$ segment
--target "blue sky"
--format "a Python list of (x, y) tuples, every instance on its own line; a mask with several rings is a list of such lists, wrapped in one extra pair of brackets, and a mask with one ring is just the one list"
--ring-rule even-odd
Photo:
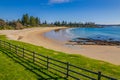
[(14, 20), (21, 17), (24, 13), (27, 13), (34, 16), (38, 16), (42, 20), (46, 20), (50, 22), (52, 22), (58, 20), (62, 21), (63, 20), (75, 22), (94, 22), (100, 24), (120, 24), (120, 0), (1, 0), (0, 3), (0, 18), (2, 18), (6, 20)]

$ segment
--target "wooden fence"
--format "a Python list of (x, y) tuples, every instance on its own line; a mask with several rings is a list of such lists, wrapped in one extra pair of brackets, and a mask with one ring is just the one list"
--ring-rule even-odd
[(85, 80), (117, 80), (117, 79), (104, 75), (100, 72), (101, 71), (96, 72), (86, 69), (79, 67), (69, 63), (70, 62), (64, 62), (60, 60), (55, 59), (41, 54), (35, 52), (24, 48), (20, 47), (16, 45), (14, 45), (8, 42), (1, 40), (0, 41), (0, 47), (4, 49), (8, 50), (20, 57), (25, 58), (35, 64), (40, 65), (43, 67), (45, 67), (48, 71), (52, 69), (53, 70), (57, 73), (63, 76), (67, 79), (74, 80), (80, 80), (81, 78)]

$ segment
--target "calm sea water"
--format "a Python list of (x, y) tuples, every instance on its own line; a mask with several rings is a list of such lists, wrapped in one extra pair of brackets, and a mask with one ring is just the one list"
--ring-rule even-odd
[(120, 27), (116, 26), (105, 26), (107, 27), (99, 28), (71, 28), (63, 30), (56, 31), (52, 31), (45, 34), (45, 36), (47, 36), (49, 38), (60, 40), (68, 40), (78, 38), (88, 38), (100, 40), (106, 40), (110, 41), (108, 40), (116, 41), (120, 41)]

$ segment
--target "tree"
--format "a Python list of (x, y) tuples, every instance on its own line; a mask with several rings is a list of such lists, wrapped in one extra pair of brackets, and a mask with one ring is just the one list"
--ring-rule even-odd
[(36, 25), (39, 25), (40, 24), (40, 20), (37, 16), (35, 20), (36, 21)]
[(43, 23), (43, 24), (47, 24), (47, 23), (46, 19)]
[[(22, 17), (21, 21), (17, 20), (20, 22), (25, 26), (38, 26), (40, 23), (40, 19), (37, 17), (27, 15), (29, 14), (24, 14)], [(47, 23), (46, 22), (46, 24), (47, 24)]]
[(32, 16), (30, 16), (30, 25), (32, 26), (36, 26), (36, 19)]
[(0, 26), (2, 26), (2, 27), (6, 25), (6, 22), (2, 19), (0, 19)]
[(62, 21), (61, 26), (66, 26), (67, 24), (67, 22), (66, 21)]
[(28, 26), (30, 22), (29, 15), (28, 14), (24, 14), (22, 18), (22, 24), (26, 26)]
[(9, 21), (9, 26), (12, 26), (12, 29), (17, 29), (15, 30), (23, 29), (24, 28), (22, 24), (20, 22), (16, 21), (11, 21), (10, 23)]
[(56, 26), (61, 26), (61, 22), (59, 21), (57, 21), (53, 24)]
[(0, 29), (6, 29), (6, 22), (2, 19), (0, 19)]

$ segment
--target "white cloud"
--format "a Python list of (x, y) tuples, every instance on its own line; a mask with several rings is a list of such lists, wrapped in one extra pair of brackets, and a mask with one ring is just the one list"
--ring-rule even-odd
[(50, 0), (50, 3), (63, 3), (70, 2), (70, 0)]

